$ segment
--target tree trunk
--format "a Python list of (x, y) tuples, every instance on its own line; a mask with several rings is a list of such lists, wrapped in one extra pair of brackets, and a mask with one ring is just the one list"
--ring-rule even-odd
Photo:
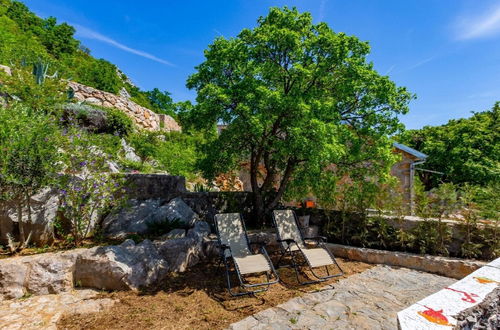
[(261, 188), (259, 187), (257, 178), (258, 172), (258, 168), (260, 161), (259, 157), (252, 152), (250, 167), (250, 178), (253, 195), (254, 215), (256, 220), (256, 224), (260, 227), (264, 227), (263, 226), (265, 222), (264, 201), (262, 194)]
[(23, 205), (22, 198), (19, 198), (17, 204), (17, 208), (18, 224), (19, 230), (20, 242), (21, 246), (24, 244), (25, 240), (25, 236), (22, 218), (22, 211)]

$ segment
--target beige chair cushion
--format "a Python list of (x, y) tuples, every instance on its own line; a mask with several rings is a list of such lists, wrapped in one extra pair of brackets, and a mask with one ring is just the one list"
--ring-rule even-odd
[(255, 255), (250, 255), (242, 257), (234, 257), (235, 263), (236, 263), (241, 274), (246, 274), (264, 272), (271, 270), (270, 266), (266, 258), (261, 254), (257, 254)]
[(310, 263), (311, 267), (319, 267), (334, 264), (334, 262), (329, 254), (325, 249), (321, 248), (313, 248), (309, 249), (302, 249), (302, 251), (309, 263)]
[[(303, 240), (296, 222), (295, 220), (295, 216), (292, 210), (273, 210), (278, 233), (281, 239), (294, 239), (298, 244), (291, 244), (290, 250), (293, 251), (301, 250), (311, 266), (312, 267), (319, 267), (334, 264), (334, 262), (328, 252), (323, 248), (307, 248)], [(282, 243), (285, 250), (288, 246), (288, 243)]]
[(226, 257), (232, 256), (239, 269), (241, 274), (257, 273), (258, 272), (271, 271), (271, 268), (266, 258), (261, 254), (253, 254), (250, 250), (248, 246), (247, 240), (240, 216), (238, 213), (227, 213), (225, 214), (219, 214), (215, 215), (215, 219), (217, 226), (221, 243), (227, 245), (231, 248), (231, 251), (227, 250), (225, 252)]

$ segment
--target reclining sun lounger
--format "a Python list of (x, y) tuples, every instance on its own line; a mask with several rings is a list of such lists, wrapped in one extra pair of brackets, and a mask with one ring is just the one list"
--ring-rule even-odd
[[(221, 262), (224, 262), (227, 282), (229, 293), (233, 296), (239, 296), (247, 294), (253, 294), (259, 292), (266, 291), (270, 285), (278, 282), (279, 278), (262, 243), (249, 243), (245, 227), (243, 221), (239, 213), (227, 213), (225, 214), (219, 214), (215, 215), (215, 225), (221, 252)], [(246, 291), (236, 293), (232, 291), (230, 277), (230, 265), (231, 259), (234, 264), (234, 269), (241, 285)], [(249, 274), (265, 273), (267, 281), (250, 285), (244, 278)], [(261, 253), (253, 254), (250, 248), (250, 244), (259, 244)], [(272, 276), (275, 279), (271, 280)]]
[[(279, 267), (283, 257), (287, 255), (291, 257), (291, 266), (294, 267), (297, 279), (300, 284), (307, 284), (321, 282), (333, 277), (342, 276), (343, 271), (332, 254), (323, 243), (327, 240), (323, 237), (316, 237), (304, 238), (299, 228), (295, 214), (292, 210), (273, 210), (273, 219), (277, 232), (282, 254), (276, 266)], [(313, 276), (318, 280), (304, 282), (300, 281), (299, 274), (299, 267), (307, 264)], [(314, 268), (325, 267), (327, 274), (326, 276), (320, 276), (315, 273)], [(331, 275), (328, 266), (336, 265), (340, 272)], [(315, 247), (311, 248), (307, 246), (306, 241), (315, 243)], [(302, 256), (305, 262), (297, 263), (296, 259)]]

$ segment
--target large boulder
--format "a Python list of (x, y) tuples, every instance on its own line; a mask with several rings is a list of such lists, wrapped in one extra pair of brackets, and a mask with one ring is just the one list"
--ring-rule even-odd
[(199, 221), (195, 223), (193, 228), (188, 231), (187, 235), (183, 238), (171, 239), (161, 242), (156, 242), (158, 252), (166, 261), (170, 272), (183, 272), (188, 268), (198, 263), (200, 260), (205, 258), (204, 251), (204, 238), (210, 234), (210, 228), (207, 222)]
[(102, 224), (105, 235), (110, 238), (121, 239), (132, 233), (139, 234), (146, 234), (149, 230), (149, 225), (153, 223), (166, 221), (167, 217), (167, 209), (165, 206), (161, 207), (162, 200), (158, 199), (151, 199), (147, 200), (130, 200), (127, 206), (113, 212), (105, 218)]
[(121, 239), (132, 233), (137, 234), (147, 234), (150, 229), (150, 225), (154, 223), (179, 221), (181, 226), (189, 228), (193, 227), (199, 219), (198, 215), (179, 197), (162, 206), (163, 200), (159, 199), (137, 200), (130, 200), (127, 206), (113, 212), (105, 218), (102, 225), (106, 236), (110, 238)]
[[(22, 209), (22, 224), (26, 237), (31, 232), (31, 242), (39, 246), (52, 243), (54, 239), (53, 223), (57, 217), (59, 202), (59, 197), (56, 190), (52, 189), (45, 189), (31, 197), (31, 221), (28, 220), (27, 206)], [(3, 205), (0, 210), (0, 244), (7, 244), (7, 234), (11, 234), (17, 241), (19, 239), (18, 234), (19, 233), (18, 212), (17, 208), (13, 203)]]
[(185, 225), (189, 227), (194, 226), (195, 222), (199, 220), (198, 215), (179, 197), (178, 197), (171, 200), (166, 206), (166, 216), (169, 221), (173, 221), (178, 220)]
[(137, 290), (155, 286), (165, 279), (169, 272), (182, 272), (206, 257), (204, 249), (211, 228), (205, 221), (198, 221), (187, 233), (185, 237), (153, 242), (146, 240), (137, 245), (131, 240), (127, 240), (120, 245), (99, 247), (88, 249), (77, 249), (65, 252), (49, 253), (31, 256), (15, 257), (0, 260), (0, 300), (18, 298), (28, 295), (41, 295), (58, 293), (71, 290), (74, 286), (110, 290)]
[(83, 249), (76, 250), (59, 253), (47, 253), (38, 255), (21, 257), (16, 257), (0, 260), (0, 300), (19, 298), (28, 295), (34, 295), (53, 294), (67, 291), (73, 288), (73, 271), (77, 255), (83, 251)]
[(155, 247), (151, 241), (145, 240), (137, 245), (131, 240), (127, 240), (119, 246), (113, 246), (101, 247), (90, 249), (79, 255), (76, 261), (74, 273), (74, 280), (77, 285), (84, 287), (88, 287), (109, 290), (137, 290), (155, 285), (165, 278), (168, 273), (168, 265), (158, 253)]

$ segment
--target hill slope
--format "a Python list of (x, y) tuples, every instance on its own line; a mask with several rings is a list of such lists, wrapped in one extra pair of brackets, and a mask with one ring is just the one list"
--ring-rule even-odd
[(97, 59), (92, 56), (89, 49), (78, 40), (74, 38), (75, 28), (65, 23), (58, 24), (54, 17), (43, 19), (35, 15), (21, 2), (9, 0), (0, 0), (0, 64), (13, 66), (40, 61), (50, 64), (50, 72), (57, 72), (60, 77), (68, 79), (108, 92), (118, 94), (122, 88), (125, 88), (135, 102), (156, 112), (174, 115), (174, 105), (169, 93), (155, 89), (151, 91), (143, 91), (132, 85), (127, 77), (115, 65), (104, 59)]

